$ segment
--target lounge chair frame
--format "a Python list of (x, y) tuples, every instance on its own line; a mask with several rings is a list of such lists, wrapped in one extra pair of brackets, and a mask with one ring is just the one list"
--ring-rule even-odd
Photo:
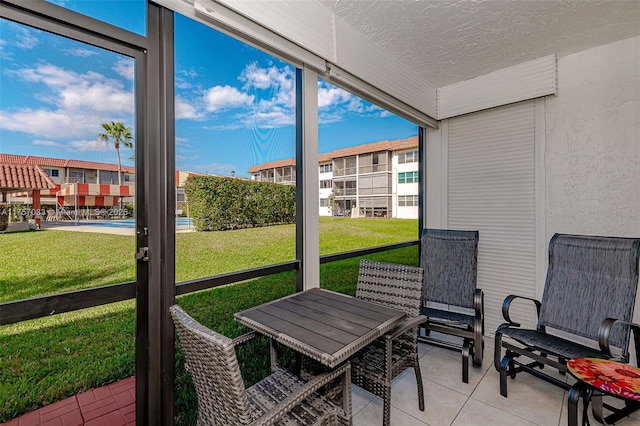
[[(420, 265), (425, 271), (422, 299), (421, 314), (429, 319), (421, 326), (425, 333), (419, 337), (418, 341), (462, 352), (462, 382), (468, 383), (470, 357), (474, 366), (481, 366), (483, 361), (484, 339), (484, 295), (482, 290), (477, 288), (477, 264), (479, 231), (432, 229), (423, 229), (421, 237)], [(432, 338), (431, 331), (462, 338), (461, 344), (447, 340)], [(445, 308), (433, 307), (432, 304), (438, 304), (447, 306)]]
[[(566, 390), (570, 390), (571, 384), (543, 372), (544, 366), (550, 366), (565, 376), (567, 360), (578, 357), (591, 357), (613, 359), (628, 363), (629, 355), (629, 325), (624, 325), (608, 331), (606, 341), (599, 341), (600, 328), (607, 318), (615, 318), (627, 323), (632, 320), (638, 281), (638, 262), (640, 254), (640, 239), (628, 238), (555, 234), (549, 242), (549, 263), (542, 300), (514, 295), (506, 296), (502, 306), (502, 314), (506, 321), (496, 329), (495, 342), (494, 365), (500, 376), (500, 394), (507, 398), (507, 375), (515, 379), (517, 374), (524, 371)], [(510, 309), (512, 302), (517, 299), (532, 302), (537, 314), (537, 324), (535, 329), (527, 329), (511, 318)], [(609, 345), (619, 348), (614, 356)], [(576, 342), (580, 338), (588, 340), (583, 343)], [(549, 329), (557, 331), (550, 334)], [(558, 330), (566, 334), (561, 336)]]

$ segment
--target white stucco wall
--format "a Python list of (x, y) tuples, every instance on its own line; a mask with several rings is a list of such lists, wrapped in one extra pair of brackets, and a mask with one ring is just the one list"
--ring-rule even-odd
[(546, 98), (545, 186), (546, 190), (546, 241), (556, 232), (640, 237), (640, 36), (577, 53), (558, 59), (558, 75), (559, 95)]

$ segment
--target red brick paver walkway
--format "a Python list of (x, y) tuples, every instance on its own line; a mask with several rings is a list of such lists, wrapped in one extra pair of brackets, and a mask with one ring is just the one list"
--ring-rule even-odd
[(135, 426), (135, 378), (132, 377), (95, 389), (82, 393), (31, 412), (7, 422), (4, 426), (78, 426), (82, 425), (95, 426)]

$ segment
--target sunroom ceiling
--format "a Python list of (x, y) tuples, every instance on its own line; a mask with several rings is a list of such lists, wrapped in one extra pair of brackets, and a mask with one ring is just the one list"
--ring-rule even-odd
[(640, 0), (574, 0), (430, 0), (408, 1), (373, 0), (316, 0), (393, 59), (411, 70), (424, 81), (434, 87), (441, 87), (554, 53), (561, 57), (593, 47), (640, 35)]

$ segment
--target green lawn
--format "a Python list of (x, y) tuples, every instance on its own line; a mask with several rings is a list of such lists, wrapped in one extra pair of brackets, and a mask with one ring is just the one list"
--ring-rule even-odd
[[(134, 374), (135, 301), (126, 301), (113, 304), (0, 327), (0, 422), (62, 398)], [(0, 234), (0, 301), (14, 300), (131, 280), (135, 280), (134, 237), (46, 230), (39, 232)], [(181, 281), (281, 262), (293, 259), (295, 251), (295, 228), (291, 226), (272, 227), (221, 232), (177, 234), (176, 239), (176, 278)], [(233, 313), (294, 292), (296, 274), (288, 272), (220, 288), (181, 296), (177, 302), (198, 320), (224, 334), (233, 337), (247, 331), (233, 321)], [(320, 252), (324, 254), (417, 239), (417, 221), (366, 219), (351, 220), (323, 218), (320, 225)], [(353, 294), (357, 277), (358, 258), (321, 265), (321, 285), (326, 288)], [(194, 397), (189, 378), (178, 355), (176, 384), (177, 417), (180, 424), (195, 424)], [(259, 348), (254, 346), (241, 356), (244, 376), (249, 384), (267, 372), (267, 352), (264, 342)], [(417, 264), (417, 247), (412, 247), (366, 257), (400, 263)]]

